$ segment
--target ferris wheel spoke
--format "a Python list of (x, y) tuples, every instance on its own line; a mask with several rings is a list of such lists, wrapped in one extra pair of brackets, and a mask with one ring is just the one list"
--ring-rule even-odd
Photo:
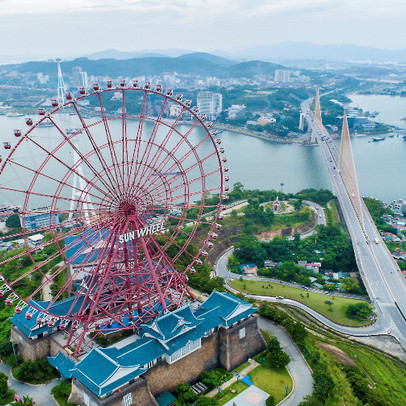
[(128, 145), (127, 122), (127, 117), (125, 97), (125, 91), (123, 88), (122, 93), (122, 153), (123, 173), (123, 177), (124, 181), (129, 178), (128, 177), (128, 166), (129, 162)]
[[(115, 244), (118, 235), (120, 231), (119, 227), (116, 224), (111, 231), (111, 232), (102, 251), (101, 256), (102, 260), (98, 262), (96, 266), (93, 267), (92, 271), (92, 275), (86, 287), (82, 285), (74, 302), (77, 302), (77, 298), (83, 297), (83, 302), (78, 312), (81, 314), (86, 303), (89, 299), (97, 278), (98, 287), (98, 291), (96, 295), (96, 299), (99, 297), (104, 287), (115, 258), (116, 258), (119, 248), (119, 244)], [(77, 303), (73, 303), (67, 314), (70, 316)], [(95, 308), (94, 301), (91, 306), (90, 313), (93, 314)], [(86, 289), (84, 296), (82, 292)], [(100, 284), (99, 282), (100, 278), (102, 278)]]
[(170, 258), (169, 257), (166, 253), (163, 248), (156, 240), (153, 236), (154, 235), (149, 235), (148, 237), (148, 241), (152, 242), (152, 243), (157, 251), (159, 252), (163, 259), (170, 267), (173, 270), (177, 269), (174, 262), (176, 262)]
[[(168, 99), (166, 96), (165, 98), (158, 116), (154, 123), (154, 127), (150, 136), (148, 140), (140, 162), (139, 163), (134, 174), (135, 179), (138, 177), (140, 169), (142, 168), (142, 172), (140, 178), (143, 178), (146, 168), (145, 164), (143, 167), (144, 159), (145, 158), (147, 164), (148, 162), (152, 147), (155, 143), (156, 135), (160, 126), (165, 109)], [(129, 178), (131, 180), (131, 170)], [(132, 170), (132, 165), (131, 168)]]
[[(37, 142), (31, 137), (27, 135), (26, 138), (38, 147), (44, 152), (48, 154), (50, 156), (47, 158), (51, 158), (51, 157), (61, 164), (74, 174), (82, 179), (89, 184), (89, 179), (88, 179), (83, 175), (67, 164), (61, 159), (56, 156), (55, 152), (63, 145), (61, 144), (56, 148), (52, 151), (50, 151)], [(60, 130), (62, 135), (66, 138), (65, 141), (66, 142), (72, 146), (77, 152), (77, 148), (70, 142), (70, 144), (65, 134), (58, 127), (59, 131)], [(106, 191), (95, 186), (94, 186), (98, 191), (104, 194), (107, 194)], [(94, 172), (94, 175), (99, 176), (98, 174)], [(110, 193), (110, 197), (112, 196)]]
[[(131, 169), (135, 164), (135, 172), (136, 174), (138, 170), (137, 167), (139, 163), (140, 152), (142, 141), (142, 139), (144, 124), (148, 93), (146, 91), (144, 94), (142, 106), (140, 115), (138, 120), (138, 124), (136, 137), (135, 142), (135, 148), (134, 148), (130, 164), (130, 168), (131, 172), (133, 170)], [(130, 180), (128, 177), (128, 181), (130, 182)]]
[[(39, 271), (44, 277), (46, 273), (42, 272), (42, 268), (47, 265), (59, 256), (62, 255), (61, 251), (57, 251), (46, 259), (37, 264), (34, 260), (34, 267), (18, 278), (10, 282), (9, 281), (9, 286), (13, 286), (21, 280), (26, 277), (38, 271)], [(65, 239), (70, 236), (74, 235), (77, 231), (70, 233), (72, 235), (64, 234), (57, 238), (54, 237), (53, 239), (46, 243), (44, 243), (30, 250), (27, 250), (13, 257), (13, 259), (20, 259), (26, 254), (30, 255), (31, 259), (33, 260), (31, 254), (34, 252), (57, 243)], [(82, 241), (75, 240), (75, 241), (65, 246), (65, 249), (70, 249), (74, 248)], [(78, 251), (72, 256), (71, 260), (73, 261), (78, 258), (81, 253)], [(86, 244), (89, 242), (81, 240)], [(34, 292), (33, 297), (38, 292)], [(89, 246), (89, 248), (93, 248), (93, 246)], [(4, 265), (1, 262), (0, 265)]]
[[(27, 166), (12, 159), (8, 161), (10, 164), (15, 165), (19, 167), (29, 171), (35, 174), (50, 180), (54, 181), (56, 184), (68, 187), (74, 190), (83, 191), (79, 188), (74, 186), (67, 183), (62, 180), (59, 180), (51, 176), (39, 171), (37, 171)], [(87, 193), (89, 195), (100, 200), (102, 199), (100, 197), (89, 192)]]
[[(109, 230), (105, 229), (101, 234), (100, 231), (94, 231), (90, 238), (87, 235), (86, 238), (82, 235), (78, 236), (74, 243), (69, 246), (69, 249), (74, 248), (79, 244), (82, 243), (88, 247), (89, 251), (84, 258), (81, 258), (81, 263), (84, 264), (88, 263), (91, 260), (96, 263), (101, 262), (104, 257), (104, 252), (100, 251), (101, 252), (95, 254), (94, 251), (96, 244), (89, 244), (89, 238), (90, 240), (98, 234), (100, 235), (98, 241), (103, 241), (103, 238), (108, 235)], [(83, 272), (86, 273), (83, 267), (79, 266), (75, 270), (70, 277), (61, 288), (57, 295), (54, 297), (53, 301), (50, 306), (55, 303), (68, 288), (72, 285), (75, 280), (75, 278)], [(74, 263), (75, 260), (79, 259), (83, 251), (78, 250), (69, 260), (69, 264)], [(83, 294), (83, 290), (78, 292), (72, 292), (77, 296), (78, 300)], [(91, 272), (89, 270), (89, 275)]]
[[(120, 185), (124, 185), (124, 180), (121, 171), (119, 171), (119, 162), (117, 154), (114, 145), (113, 139), (111, 135), (110, 127), (106, 116), (105, 109), (103, 105), (100, 93), (98, 91), (97, 96), (99, 101), (102, 117), (103, 122), (107, 139), (110, 154), (113, 165), (112, 164), (115, 175), (117, 184)], [(122, 192), (122, 188), (118, 189)], [(121, 177), (121, 182), (120, 180)]]
[[(26, 235), (35, 232), (33, 231), (29, 233), (23, 230), (19, 232), (9, 235), (2, 236), (0, 237), (0, 241), (8, 240), (26, 236)], [(52, 231), (58, 229), (59, 227), (60, 229), (59, 224), (54, 226), (38, 227), (35, 230), (36, 233), (40, 232), (39, 233)], [(77, 220), (73, 220), (63, 223), (68, 227), (73, 224), (77, 223)], [(33, 212), (34, 215), (38, 212)], [(15, 214), (17, 213), (12, 213)]]
[(150, 274), (153, 280), (156, 291), (158, 293), (159, 299), (160, 302), (165, 312), (166, 310), (166, 304), (162, 291), (156, 272), (157, 266), (154, 267), (150, 253), (148, 249), (147, 244), (143, 236), (140, 239), (140, 245), (144, 253), (146, 261), (147, 261), (150, 272)]
[[(152, 164), (144, 163), (144, 170), (147, 168), (151, 174), (151, 176), (154, 176), (158, 178), (163, 182), (166, 182), (166, 176), (154, 170), (154, 168), (150, 165)], [(134, 192), (140, 187), (142, 176), (139, 181), (137, 181), (137, 177), (135, 175), (134, 180), (130, 185), (129, 190), (130, 191)], [(183, 170), (183, 169), (181, 165), (179, 163), (177, 169), (181, 174)], [(153, 145), (157, 148), (163, 148), (159, 145), (154, 143)], [(176, 162), (178, 161), (177, 160), (175, 156), (171, 158)], [(169, 152), (164, 149), (166, 153), (170, 154), (169, 153)]]
[[(175, 162), (168, 167), (164, 167), (161, 169), (166, 171), (163, 173), (171, 173), (178, 167), (182, 168), (180, 174), (175, 175), (169, 180), (165, 182), (172, 183), (181, 179), (181, 178), (185, 179), (185, 176), (194, 169), (199, 168), (202, 175), (204, 174), (203, 168), (203, 164), (212, 157), (216, 155), (216, 152), (213, 153), (203, 158), (200, 158), (195, 150), (193, 152), (192, 150)], [(194, 155), (195, 163), (187, 168), (183, 168), (182, 163), (188, 158), (191, 153), (195, 154)], [(156, 184), (157, 179), (156, 178), (148, 182), (146, 186), (148, 189)]]
[[(99, 176), (99, 178), (102, 182), (105, 187), (114, 195), (114, 191), (118, 186), (116, 182), (112, 177), (110, 171), (106, 171), (108, 166), (104, 158), (100, 152), (99, 147), (95, 141), (91, 133), (89, 128), (86, 123), (78, 108), (77, 104), (73, 102), (73, 106), (85, 132), (88, 138), (105, 173), (110, 183), (105, 182), (103, 178)], [(93, 166), (90, 162), (86, 161), (86, 165), (91, 169), (96, 177), (99, 173)], [(76, 151), (81, 159), (83, 160), (84, 158), (83, 154), (79, 153), (78, 148), (72, 144), (71, 144), (70, 140), (68, 141), (71, 145)]]
[[(10, 187), (0, 186), (0, 189), (5, 191), (14, 192), (20, 193), (25, 196), (30, 195), (41, 197), (54, 198), (54, 196), (46, 193), (23, 190), (12, 188)], [(75, 199), (63, 197), (64, 196), (59, 196), (58, 199), (61, 200), (68, 202), (75, 201), (73, 202), (88, 203), (87, 201), (83, 201), (79, 199)]]
[[(157, 167), (156, 171), (163, 171), (163, 169), (168, 162), (170, 162), (171, 157), (175, 157), (176, 153), (185, 141), (189, 136), (198, 123), (197, 119), (192, 125), (190, 129), (183, 136), (180, 132), (176, 130), (175, 126), (170, 126), (166, 137), (160, 147), (161, 149), (157, 151), (152, 160), (150, 165), (153, 167), (158, 163), (161, 155), (163, 151), (168, 151), (166, 156)], [(181, 138), (175, 146), (170, 150), (166, 150), (166, 146), (169, 140), (173, 133), (176, 132)], [(148, 180), (152, 174), (148, 172)], [(190, 142), (189, 145), (191, 147)]]
[[(211, 172), (189, 180), (183, 184), (174, 185), (174, 187), (169, 189), (165, 188), (165, 184), (160, 187), (154, 190), (154, 194), (152, 194), (153, 197), (158, 199), (160, 198), (167, 193), (170, 193), (178, 191), (185, 187), (186, 183), (187, 184), (189, 188), (190, 186), (200, 181), (204, 182), (207, 178), (219, 172), (218, 168), (217, 170)], [(220, 187), (215, 188), (206, 191), (209, 192), (215, 190), (217, 191), (221, 189)], [(172, 182), (167, 181), (169, 185), (174, 183), (175, 181), (176, 180), (172, 180)]]

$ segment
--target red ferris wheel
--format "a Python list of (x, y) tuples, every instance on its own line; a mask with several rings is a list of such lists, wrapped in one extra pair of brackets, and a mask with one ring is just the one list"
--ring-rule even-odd
[[(187, 272), (194, 272), (202, 263), (217, 236), (228, 189), (224, 151), (216, 132), (191, 102), (158, 85), (154, 88), (148, 83), (141, 87), (136, 81), (129, 85), (123, 80), (117, 87), (109, 80), (104, 90), (96, 82), (89, 94), (82, 87), (77, 98), (66, 92), (66, 102), (62, 105), (55, 99), (48, 111), (44, 108), (39, 108), (39, 121), (27, 118), (28, 131), (14, 130), (17, 143), (5, 142), (4, 147), (10, 154), (2, 160), (0, 171), (0, 195), (19, 209), (21, 231), (0, 239), (12, 242), (19, 250), (0, 256), (0, 294), (8, 306), (15, 306), (16, 313), (24, 313), (27, 320), (35, 320), (37, 325), (62, 330), (67, 336), (66, 345), (77, 355), (88, 342), (99, 334), (132, 329), (166, 311), (179, 307), (190, 294), (187, 285)], [(12, 212), (0, 213), (3, 219)]]

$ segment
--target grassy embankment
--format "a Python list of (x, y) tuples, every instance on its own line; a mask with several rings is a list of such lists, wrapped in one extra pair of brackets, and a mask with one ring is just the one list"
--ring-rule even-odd
[[(363, 321), (349, 318), (346, 313), (348, 306), (359, 302), (359, 300), (319, 293), (311, 292), (276, 283), (261, 281), (244, 280), (233, 280), (229, 282), (232, 287), (242, 292), (250, 294), (273, 296), (281, 296), (287, 298), (293, 299), (306, 305), (332, 320), (333, 322), (348, 326), (364, 326), (372, 323), (371, 319)], [(330, 301), (332, 304), (325, 303)]]
[[(397, 406), (405, 404), (406, 394), (406, 377), (404, 364), (372, 348), (350, 340), (344, 340), (331, 333), (319, 329), (315, 326), (308, 325), (311, 329), (316, 331), (316, 335), (311, 334), (308, 338), (307, 350), (305, 356), (310, 359), (315, 348), (320, 352), (322, 357), (327, 363), (329, 371), (333, 378), (335, 387), (331, 393), (325, 400), (324, 406), (358, 406), (362, 404), (385, 406)], [(354, 367), (358, 372), (353, 378), (345, 371)]]
[(337, 226), (341, 225), (341, 223), (336, 204), (337, 204), (335, 200), (333, 200), (329, 202), (328, 207), (323, 209), (325, 213), (328, 227), (329, 226)]

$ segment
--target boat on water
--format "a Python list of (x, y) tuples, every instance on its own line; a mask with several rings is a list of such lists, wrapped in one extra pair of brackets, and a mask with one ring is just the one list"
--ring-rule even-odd
[(384, 141), (385, 139), (385, 137), (375, 137), (371, 139), (373, 140), (371, 141), (375, 142)]
[(21, 113), (20, 113), (9, 113), (5, 115), (8, 117), (21, 117), (25, 115)]

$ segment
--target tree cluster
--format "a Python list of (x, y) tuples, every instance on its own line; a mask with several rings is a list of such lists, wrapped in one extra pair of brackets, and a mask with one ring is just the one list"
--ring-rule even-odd
[(282, 368), (288, 365), (290, 361), (290, 357), (283, 351), (277, 338), (272, 336), (267, 343), (267, 348), (265, 354), (265, 358), (267, 363), (270, 368)]
[(234, 256), (240, 263), (253, 262), (259, 267), (263, 267), (265, 259), (282, 262), (304, 259), (317, 262), (321, 260), (323, 269), (330, 269), (334, 271), (352, 271), (357, 269), (353, 249), (351, 243), (338, 226), (326, 226), (320, 225), (317, 229), (316, 239), (314, 235), (302, 240), (295, 240), (291, 241), (281, 237), (276, 237), (272, 240), (268, 242), (260, 242), (255, 236), (251, 235), (243, 236), (235, 246)]
[(174, 392), (177, 398), (177, 404), (180, 406), (187, 406), (192, 405), (195, 400), (196, 400), (197, 396), (189, 384), (185, 383), (180, 383), (174, 388)]
[(16, 378), (21, 381), (28, 383), (34, 384), (38, 384), (47, 382), (59, 376), (58, 371), (53, 367), (52, 367), (46, 359), (39, 359), (35, 361), (28, 360), (24, 362), (16, 369), (15, 374)]
[(364, 320), (371, 316), (372, 312), (372, 308), (371, 305), (366, 302), (363, 301), (358, 303), (354, 304), (348, 306), (346, 313), (348, 317), (353, 318), (360, 320)]

